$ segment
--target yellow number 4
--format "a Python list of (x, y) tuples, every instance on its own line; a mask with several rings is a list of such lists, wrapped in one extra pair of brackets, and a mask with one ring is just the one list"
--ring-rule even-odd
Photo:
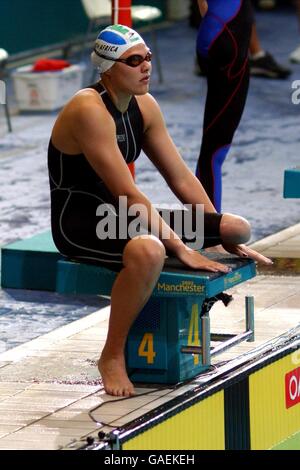
[[(198, 306), (199, 305), (195, 304), (192, 306), (192, 310), (191, 317), (189, 327), (188, 342), (188, 346), (200, 346), (199, 333), (199, 317)], [(199, 363), (199, 355), (195, 353), (194, 358), (194, 365), (200, 364)]]
[(154, 352), (153, 345), (153, 334), (151, 333), (145, 333), (141, 342), (138, 349), (138, 355), (141, 357), (146, 357), (147, 361), (147, 364), (152, 364), (154, 363), (154, 359), (156, 355), (156, 352)]

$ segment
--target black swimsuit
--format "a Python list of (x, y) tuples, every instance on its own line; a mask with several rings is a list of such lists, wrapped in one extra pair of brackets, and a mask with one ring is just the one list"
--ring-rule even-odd
[[(131, 237), (110, 239), (112, 238), (101, 239), (97, 236), (96, 229), (101, 218), (97, 213), (98, 207), (102, 204), (108, 204), (107, 210), (114, 213), (118, 218), (118, 202), (111, 193), (89, 163), (84, 154), (68, 155), (57, 149), (50, 140), (48, 150), (48, 165), (51, 194), (51, 222), (53, 239), (58, 250), (66, 257), (82, 262), (103, 265), (118, 272), (123, 267), (122, 258), (123, 250)], [(121, 113), (114, 105), (108, 94), (100, 83), (92, 86), (100, 95), (106, 107), (115, 121), (118, 146), (124, 158), (127, 163), (135, 161), (138, 157), (142, 148), (143, 134), (143, 118), (135, 96), (131, 99), (128, 109), (125, 113)], [(213, 237), (206, 245), (212, 245), (219, 242), (219, 234), (220, 214), (206, 214), (205, 219), (206, 236)], [(129, 216), (128, 222), (132, 221)]]

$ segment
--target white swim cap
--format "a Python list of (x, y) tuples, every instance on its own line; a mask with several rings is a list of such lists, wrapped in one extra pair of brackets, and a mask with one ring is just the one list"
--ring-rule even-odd
[[(106, 71), (114, 65), (114, 62), (108, 58), (116, 59), (120, 58), (125, 51), (138, 44), (145, 44), (143, 38), (134, 30), (124, 25), (116, 24), (107, 27), (101, 31), (96, 40), (94, 46), (94, 50), (91, 55), (92, 64), (99, 69), (101, 74)], [(101, 57), (100, 54), (106, 57), (105, 58)]]

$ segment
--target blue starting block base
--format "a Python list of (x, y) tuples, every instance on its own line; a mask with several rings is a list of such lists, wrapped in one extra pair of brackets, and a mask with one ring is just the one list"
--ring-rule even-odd
[[(157, 383), (177, 383), (191, 378), (208, 369), (211, 364), (211, 356), (224, 350), (244, 340), (254, 340), (253, 307), (253, 298), (248, 298), (246, 306), (246, 332), (240, 335), (212, 335), (212, 339), (221, 343), (211, 351), (210, 342), (211, 337), (209, 315), (203, 311), (204, 302), (231, 287), (255, 276), (255, 265), (252, 261), (224, 255), (216, 255), (211, 253), (207, 256), (231, 266), (232, 272), (227, 274), (188, 270), (177, 260), (171, 257), (167, 262), (150, 299), (139, 315), (131, 328), (126, 345), (126, 361), (129, 374), (133, 381)], [(115, 278), (116, 273), (101, 267), (76, 263), (62, 260), (58, 262), (56, 291), (62, 293), (82, 293), (109, 295)]]
[[(150, 299), (138, 316), (131, 328), (126, 345), (126, 361), (129, 374), (133, 381), (151, 383), (176, 383), (192, 378), (210, 367), (211, 357), (242, 341), (254, 341), (254, 310), (252, 297), (246, 298), (246, 331), (239, 335), (210, 334), (209, 303), (213, 303), (214, 297), (234, 286), (255, 276), (255, 262), (228, 255), (220, 255), (209, 253), (209, 257), (229, 265), (233, 270), (228, 274), (189, 270), (177, 260), (173, 258), (168, 259)], [(117, 273), (102, 267), (73, 262), (61, 257), (53, 245), (51, 233), (36, 236), (7, 246), (2, 249), (2, 287), (55, 290), (60, 293), (109, 295)], [(216, 341), (217, 345), (211, 349), (211, 340)]]
[(289, 169), (285, 170), (284, 175), (284, 198), (300, 198), (300, 167), (295, 167), (297, 168)]
[(21, 240), (2, 247), (1, 252), (1, 287), (8, 288), (55, 291), (56, 281), (57, 261), (62, 258), (56, 248), (52, 239), (51, 233), (47, 231), (27, 239)]

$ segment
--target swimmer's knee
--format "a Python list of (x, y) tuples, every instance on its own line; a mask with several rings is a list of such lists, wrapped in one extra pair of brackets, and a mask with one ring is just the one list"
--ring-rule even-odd
[(134, 238), (128, 242), (124, 251), (124, 260), (125, 264), (133, 263), (141, 269), (148, 269), (148, 270), (153, 268), (162, 267), (166, 255), (166, 251), (164, 246), (162, 242), (156, 237), (152, 235), (146, 235)]
[(222, 217), (220, 227), (220, 234), (223, 241), (232, 244), (242, 244), (248, 242), (251, 236), (251, 227), (248, 221), (244, 218), (233, 214), (225, 213)]

